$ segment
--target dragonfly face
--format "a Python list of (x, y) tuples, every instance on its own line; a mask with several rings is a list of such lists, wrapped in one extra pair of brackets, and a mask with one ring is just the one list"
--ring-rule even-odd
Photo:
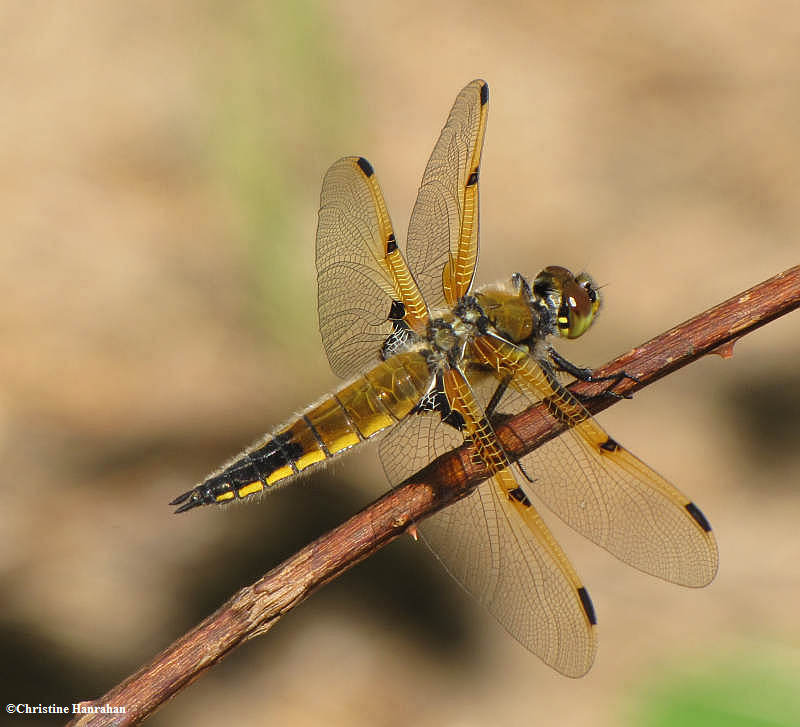
[[(508, 284), (472, 289), (478, 250), (478, 197), (480, 160), (488, 106), (488, 85), (477, 79), (460, 91), (428, 163), (410, 222), (405, 255), (401, 253), (373, 167), (361, 157), (340, 158), (328, 171), (323, 182), (317, 234), (318, 308), (323, 344), (334, 372), (349, 381), (172, 502), (178, 511), (250, 497), (285, 483), (378, 434), (380, 458), (391, 482), (397, 485), (437, 457), (467, 442), (476, 458), (493, 476), (470, 494), (419, 525), (423, 538), (448, 569), (520, 642), (560, 672), (579, 677), (591, 667), (597, 644), (595, 613), (589, 595), (570, 562), (533, 505), (541, 500), (570, 526), (632, 566), (672, 582), (695, 587), (707, 585), (717, 572), (718, 554), (711, 527), (696, 504), (610, 437), (560, 382), (558, 373), (591, 379), (589, 372), (564, 360), (549, 343), (549, 337), (578, 338), (590, 328), (600, 307), (600, 295), (589, 277), (557, 266), (546, 267), (532, 282), (515, 273)], [(521, 460), (518, 476), (494, 431), (493, 422), (544, 400), (541, 416), (567, 430)]]
[(600, 306), (600, 297), (590, 277), (585, 273), (575, 276), (563, 267), (551, 266), (546, 268), (538, 275), (534, 284), (534, 292), (557, 310), (556, 329), (559, 334), (573, 340), (586, 332), (593, 322)]

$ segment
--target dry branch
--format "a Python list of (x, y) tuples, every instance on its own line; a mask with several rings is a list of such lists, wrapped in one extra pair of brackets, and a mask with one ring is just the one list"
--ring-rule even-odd
[[(89, 714), (74, 718), (71, 725), (129, 725), (138, 723), (247, 639), (268, 631), (281, 617), (319, 588), (412, 527), (415, 522), (463, 496), (489, 475), (473, 463), (466, 446), (445, 455), (341, 525), (305, 547), (251, 585), (240, 590), (227, 603), (120, 684), (95, 701), (83, 703), (86, 707), (125, 706), (125, 715)], [(776, 318), (800, 307), (800, 265), (760, 284), (699, 315), (623, 355), (594, 372), (598, 377), (625, 371), (638, 380), (624, 379), (613, 389), (620, 394), (628, 395), (712, 351), (727, 357), (737, 339)], [(535, 406), (496, 428), (512, 460), (522, 456), (559, 433), (559, 428), (542, 429), (542, 424), (553, 419), (535, 415)], [(604, 384), (577, 382), (569, 388), (582, 398), (601, 392)], [(586, 407), (594, 414), (619, 400), (609, 397), (597, 397), (586, 400)]]

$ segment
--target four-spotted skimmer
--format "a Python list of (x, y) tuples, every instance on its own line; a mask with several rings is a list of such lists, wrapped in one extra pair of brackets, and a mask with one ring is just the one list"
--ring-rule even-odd
[[(563, 267), (546, 267), (533, 281), (515, 273), (507, 284), (472, 288), (478, 249), (478, 197), (480, 160), (488, 108), (488, 84), (476, 79), (460, 92), (429, 160), (411, 218), (405, 256), (400, 252), (375, 171), (365, 158), (345, 157), (334, 164), (323, 179), (316, 248), (319, 326), (332, 369), (348, 383), (257, 443), (172, 503), (179, 513), (198, 506), (250, 497), (281, 484), (381, 433), (379, 452), (389, 479), (396, 485), (440, 455), (466, 442), (492, 476), (471, 494), (419, 524), (421, 534), (450, 572), (525, 646), (562, 674), (577, 677), (589, 670), (596, 650), (596, 620), (592, 601), (573, 567), (528, 497), (540, 499), (570, 526), (630, 565), (671, 582), (696, 587), (708, 585), (717, 571), (717, 546), (706, 517), (687, 497), (608, 436), (560, 381), (559, 374), (592, 380), (589, 371), (570, 364), (547, 343), (550, 336), (577, 338), (589, 328), (600, 306), (599, 292), (586, 274), (575, 276)], [(492, 427), (497, 418), (544, 400), (548, 416), (568, 429), (512, 466)]]

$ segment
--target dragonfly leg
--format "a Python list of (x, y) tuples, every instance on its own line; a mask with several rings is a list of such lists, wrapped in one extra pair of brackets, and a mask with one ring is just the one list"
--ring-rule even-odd
[[(493, 420), (497, 408), (513, 377), (509, 375), (500, 379), (497, 387), (484, 410), (487, 418)], [(534, 478), (530, 477), (521, 463), (518, 459), (515, 463), (520, 472), (527, 481), (531, 483), (535, 482)]]
[(532, 484), (535, 483), (536, 480), (529, 475), (523, 465), (521, 460), (516, 460), (515, 464), (521, 473), (528, 482)]
[(487, 418), (491, 420), (495, 413), (495, 411), (507, 389), (512, 377), (510, 375), (500, 379), (497, 388), (490, 399), (484, 410)]
[(600, 377), (593, 376), (591, 369), (577, 366), (559, 354), (553, 347), (549, 347), (548, 354), (556, 370), (567, 373), (572, 376), (581, 381), (594, 383), (599, 382), (610, 382), (606, 389), (599, 394), (591, 396), (610, 396), (620, 399), (622, 398), (629, 399), (633, 398), (631, 394), (620, 394), (613, 390), (621, 381), (628, 379), (639, 384), (640, 380), (635, 376), (631, 375), (624, 371), (609, 375)]

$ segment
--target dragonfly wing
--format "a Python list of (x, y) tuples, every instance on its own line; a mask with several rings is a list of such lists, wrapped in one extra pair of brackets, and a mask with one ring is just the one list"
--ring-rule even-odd
[(345, 157), (333, 164), (325, 175), (321, 193), (316, 246), (316, 263), (318, 274), (318, 315), (323, 344), (334, 372), (344, 378), (357, 374), (379, 359), (381, 348), (390, 336), (402, 336), (411, 329), (422, 330), (427, 319), (427, 308), (397, 245), (391, 222), (376, 175), (369, 162), (359, 157)]
[(466, 86), (458, 95), (426, 167), (409, 224), (407, 254), (409, 266), (431, 309), (454, 304), (471, 288), (478, 252), (478, 204), (479, 168), (488, 108), (488, 86), (483, 80), (475, 80)]
[(524, 485), (571, 527), (633, 567), (671, 582), (692, 587), (702, 587), (713, 581), (718, 565), (717, 545), (709, 523), (696, 505), (674, 486), (610, 437), (591, 416), (579, 401), (553, 380), (531, 356), (526, 356), (514, 365), (507, 356), (506, 363), (515, 374), (495, 413), (514, 414), (545, 398), (551, 411), (540, 414), (552, 423), (566, 422), (570, 428), (520, 460), (523, 470), (532, 482)]
[[(421, 523), (419, 529), (424, 540), (452, 576), (488, 610), (512, 636), (556, 670), (570, 677), (581, 677), (591, 667), (597, 647), (596, 622), (589, 598), (564, 554), (530, 503), (523, 505), (509, 497), (500, 480), (507, 479), (514, 484), (510, 470), (506, 470), (481, 485), (471, 494)], [(527, 509), (526, 517), (515, 511), (516, 507)]]
[[(596, 649), (596, 623), (590, 599), (566, 556), (518, 485), (509, 469), (504, 467), (472, 493), (419, 524), (422, 537), (453, 577), (481, 602), (517, 640), (555, 669), (569, 676), (581, 676), (590, 668)], [(401, 482), (436, 457), (459, 446), (464, 441), (464, 434), (443, 421), (440, 411), (416, 413), (402, 422), (380, 443), (380, 455), (388, 476), (394, 484)], [(503, 453), (489, 423), (475, 414), (481, 411), (468, 384), (459, 371), (451, 370), (444, 373), (444, 391), (455, 392), (447, 398), (464, 418), (464, 433), (474, 441), (483, 440), (476, 446), (488, 461), (492, 462), (491, 452)]]
[(464, 440), (463, 434), (453, 427), (444, 423), (438, 412), (421, 412), (410, 415), (394, 427), (379, 443), (379, 455), (388, 479), (394, 485), (400, 484), (438, 457), (461, 446)]

